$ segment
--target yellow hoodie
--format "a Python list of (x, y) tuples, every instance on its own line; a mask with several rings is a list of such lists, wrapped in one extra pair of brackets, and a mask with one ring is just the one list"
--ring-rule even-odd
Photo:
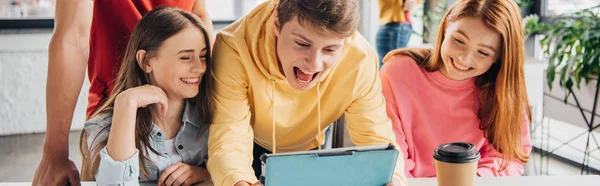
[(381, 24), (385, 24), (394, 22), (401, 23), (405, 22), (405, 16), (403, 7), (404, 1), (405, 0), (379, 0), (378, 2), (380, 13), (379, 19)]
[[(378, 0), (379, 9), (380, 13), (379, 16), (379, 20), (382, 25), (389, 23), (395, 22), (397, 23), (401, 23), (405, 22), (407, 18), (405, 16), (404, 4), (406, 0)], [(415, 3), (420, 4), (422, 0), (416, 0)]]
[[(213, 60), (213, 76), (215, 80), (215, 114), (210, 128), (208, 169), (215, 185), (231, 186), (240, 181), (253, 183), (257, 181), (252, 168), (253, 142), (273, 152), (303, 151), (313, 149), (324, 143), (324, 129), (338, 118), (345, 113), (349, 133), (353, 143), (359, 146), (375, 145), (392, 143), (397, 146), (391, 123), (386, 114), (386, 105), (381, 90), (381, 84), (378, 73), (377, 56), (371, 45), (357, 32), (345, 40), (340, 61), (333, 67), (328, 75), (321, 78), (319, 83), (309, 90), (300, 91), (290, 86), (284, 76), (279, 70), (276, 52), (276, 37), (274, 33), (273, 12), (277, 2), (267, 1), (256, 8), (246, 16), (221, 31), (217, 36), (214, 47)], [(395, 173), (396, 177), (404, 181), (404, 168), (403, 155), (400, 153)]]

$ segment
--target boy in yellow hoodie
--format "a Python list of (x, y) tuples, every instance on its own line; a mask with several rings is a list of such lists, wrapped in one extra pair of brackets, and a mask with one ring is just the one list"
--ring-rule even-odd
[[(275, 0), (264, 2), (247, 15), (221, 31), (217, 36), (214, 47), (213, 75), (215, 79), (215, 114), (210, 128), (208, 169), (215, 185), (231, 186), (258, 185), (256, 175), (260, 175), (260, 163), (258, 156), (264, 152), (270, 153), (311, 150), (318, 148), (325, 142), (324, 132), (328, 125), (345, 113), (349, 133), (352, 140), (357, 146), (377, 145), (392, 143), (397, 146), (391, 123), (386, 114), (386, 106), (378, 73), (378, 63), (377, 54), (369, 43), (356, 30), (359, 20), (358, 0)], [(394, 179), (389, 185), (399, 186), (405, 184), (403, 154), (398, 157)]]

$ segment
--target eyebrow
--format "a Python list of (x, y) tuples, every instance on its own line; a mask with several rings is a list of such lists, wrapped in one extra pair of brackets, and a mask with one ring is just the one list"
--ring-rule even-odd
[(194, 49), (185, 49), (180, 51), (176, 54), (184, 53), (187, 53), (194, 52)]
[[(480, 46), (487, 48), (491, 50), (495, 53), (497, 53), (496, 49), (495, 49), (492, 47), (488, 45), (480, 44), (477, 45)], [(457, 30), (456, 32), (462, 35), (468, 40), (470, 40), (468, 36), (466, 35), (464, 31), (460, 30)]]
[(470, 39), (466, 34), (465, 32), (461, 30), (457, 30), (456, 32), (464, 36), (465, 38), (466, 36), (466, 39), (470, 40)]
[(294, 35), (301, 38), (301, 39), (305, 40), (310, 43), (311, 43), (313, 42), (309, 39), (297, 33), (293, 32), (292, 31), (292, 35)]
[[(293, 32), (292, 31), (292, 35), (294, 35), (301, 38), (301, 39), (305, 40), (310, 43), (311, 43), (313, 42), (309, 39), (297, 33)], [(339, 47), (343, 46), (339, 44), (335, 44), (333, 45), (329, 45), (324, 48), (335, 47)]]

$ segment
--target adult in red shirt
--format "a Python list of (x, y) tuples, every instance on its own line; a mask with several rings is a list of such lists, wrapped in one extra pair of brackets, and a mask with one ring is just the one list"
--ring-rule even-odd
[(55, 19), (55, 28), (49, 46), (49, 58), (46, 94), (46, 106), (47, 120), (46, 133), (42, 159), (37, 168), (33, 181), (33, 185), (80, 185), (80, 178), (76, 166), (68, 157), (69, 153), (68, 136), (77, 99), (83, 83), (86, 68), (87, 66), (91, 86), (89, 92), (87, 113), (88, 117), (110, 93), (117, 72), (121, 62), (121, 57), (133, 28), (143, 15), (156, 7), (164, 5), (184, 9), (198, 15), (212, 34), (212, 23), (207, 13), (206, 6), (204, 0), (95, 0), (60, 0), (56, 2)]

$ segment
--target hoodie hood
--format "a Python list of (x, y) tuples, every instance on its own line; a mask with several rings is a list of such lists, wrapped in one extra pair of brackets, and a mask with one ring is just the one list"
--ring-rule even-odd
[(277, 38), (274, 32), (275, 27), (274, 22), (274, 12), (277, 5), (275, 1), (269, 1), (258, 6), (254, 11), (249, 14), (245, 20), (253, 22), (253, 24), (244, 24), (246, 30), (252, 30), (255, 32), (246, 32), (245, 37), (246, 45), (253, 61), (265, 77), (275, 80), (276, 83), (286, 82), (287, 81), (284, 75), (279, 70), (279, 64), (276, 49), (276, 44)]

